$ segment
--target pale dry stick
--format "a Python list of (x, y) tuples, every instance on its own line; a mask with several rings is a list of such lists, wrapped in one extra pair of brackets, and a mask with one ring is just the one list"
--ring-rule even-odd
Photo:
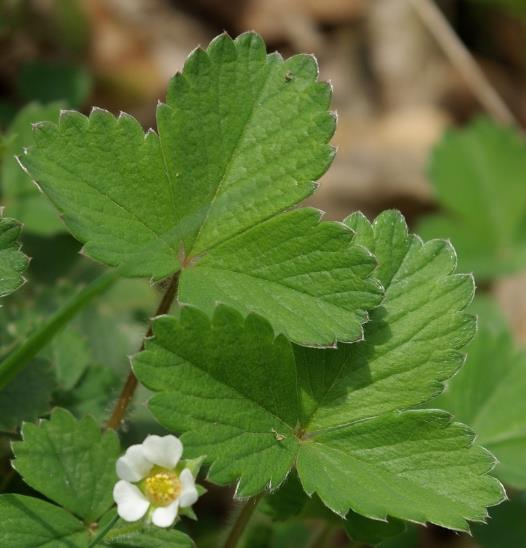
[[(120, 426), (124, 418), (127, 409), (132, 399), (138, 384), (138, 381), (131, 369), (128, 377), (106, 426), (109, 429), (117, 430)], [(180, 272), (172, 276), (154, 316), (154, 318), (161, 315), (166, 314), (169, 310), (176, 296), (178, 285)], [(147, 338), (151, 337), (152, 333), (152, 324), (150, 321), (150, 325), (139, 350), (140, 351), (144, 350), (145, 342)]]
[(488, 114), (498, 122), (507, 125), (521, 126), (517, 119), (500, 96), (468, 50), (451, 27), (446, 18), (432, 0), (409, 0), (425, 25), (437, 41), (451, 62), (463, 77), (466, 83)]

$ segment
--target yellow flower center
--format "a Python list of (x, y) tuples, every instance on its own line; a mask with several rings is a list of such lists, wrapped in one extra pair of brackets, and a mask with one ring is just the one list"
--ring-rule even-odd
[(159, 469), (151, 471), (153, 472), (144, 480), (143, 488), (145, 494), (152, 503), (157, 506), (166, 506), (168, 505), (178, 498), (181, 492), (181, 484), (179, 478), (174, 472), (167, 470), (157, 470)]

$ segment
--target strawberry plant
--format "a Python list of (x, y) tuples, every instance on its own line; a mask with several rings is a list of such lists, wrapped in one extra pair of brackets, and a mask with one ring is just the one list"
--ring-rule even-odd
[[(488, 508), (506, 499), (501, 481), (523, 488), (524, 474), (516, 460), (493, 469), (496, 459), (475, 437), (475, 433), (446, 410), (481, 432), (480, 441), (504, 459), (506, 452), (499, 445), (506, 424), (521, 414), (504, 403), (518, 397), (523, 383), (508, 392), (485, 379), (467, 401), (462, 397), (473, 362), (462, 369), (465, 349), (476, 332), (476, 318), (467, 311), (474, 294), (473, 276), (457, 272), (456, 250), (443, 238), (426, 241), (411, 233), (399, 211), (384, 211), (372, 222), (356, 211), (340, 222), (324, 221), (320, 211), (298, 205), (315, 191), (335, 152), (330, 144), (337, 120), (330, 110), (331, 86), (319, 81), (316, 60), (307, 54), (286, 59), (267, 51), (259, 35), (247, 32), (234, 40), (224, 34), (190, 55), (183, 70), (169, 84), (166, 101), (157, 108), (157, 131), (143, 129), (133, 117), (94, 108), (89, 116), (65, 109), (57, 121), (38, 121), (18, 160), (25, 172), (16, 172), (21, 190), (33, 178), (46, 196), (13, 194), (14, 200), (42, 210), (42, 222), (27, 230), (55, 233), (57, 218), (48, 219), (52, 204), (67, 230), (83, 245), (82, 254), (100, 264), (82, 289), (64, 299), (34, 326), (25, 325), (22, 312), (8, 311), (12, 325), (0, 365), (0, 423), (14, 438), (12, 467), (33, 492), (0, 494), (0, 542), (6, 546), (191, 546), (189, 520), (199, 518), (198, 501), (208, 496), (201, 482), (231, 488), (244, 505), (233, 525), (213, 538), (216, 545), (250, 544), (250, 517), (258, 507), (279, 528), (279, 520), (315, 517), (361, 542), (377, 543), (404, 530), (405, 522), (437, 525), (456, 531), (470, 531), (470, 522), (485, 522)], [(106, 325), (95, 302), (117, 301), (120, 309), (136, 305), (118, 298), (120, 284), (149, 282), (161, 291), (159, 303), (134, 352), (121, 350), (116, 361), (133, 352), (127, 378), (105, 377), (104, 363), (92, 364), (97, 346), (117, 347), (118, 320)], [(19, 287), (27, 261), (16, 245), (17, 225), (3, 218), (0, 257), (2, 296)], [(139, 428), (131, 403), (145, 400), (159, 428), (130, 443), (123, 425)], [(506, 357), (507, 376), (525, 376), (504, 336), (489, 346), (489, 352)], [(494, 248), (510, 232), (520, 249), (520, 213), (501, 229)], [(503, 401), (501, 413), (489, 422), (480, 420), (491, 396)], [(96, 422), (102, 404), (91, 401), (103, 392), (111, 403), (106, 420)], [(82, 329), (82, 317), (90, 310), (99, 328), (94, 336)], [(441, 189), (456, 178), (438, 166)], [(468, 216), (434, 222), (442, 225), (477, 221)], [(485, 353), (472, 342), (473, 361)], [(440, 396), (446, 383), (457, 373), (446, 396)], [(451, 207), (466, 213), (460, 197)], [(35, 315), (45, 306), (33, 298)], [(123, 385), (120, 394), (110, 394), (114, 384)]]

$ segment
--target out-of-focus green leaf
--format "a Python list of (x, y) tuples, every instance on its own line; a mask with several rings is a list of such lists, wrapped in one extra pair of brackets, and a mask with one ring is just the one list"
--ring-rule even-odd
[[(19, 95), (26, 101), (30, 102), (49, 103), (56, 101), (60, 101), (72, 108), (79, 108), (83, 106), (91, 91), (92, 84), (90, 76), (86, 69), (81, 66), (62, 62), (53, 62), (37, 59), (25, 63), (20, 70), (17, 83)], [(67, 0), (70, 4), (73, 0)]]
[(0, 297), (8, 295), (20, 287), (24, 280), (22, 274), (27, 268), (29, 261), (28, 257), (21, 252), (19, 240), (21, 226), (19, 222), (13, 219), (4, 217), (0, 217)]
[(23, 152), (23, 148), (32, 146), (34, 142), (32, 128), (33, 123), (44, 120), (57, 120), (62, 105), (58, 103), (44, 106), (34, 103), (27, 106), (20, 111), (11, 124), (5, 137), (5, 144), (4, 159), (1, 166), (0, 179), (2, 191), (2, 202), (9, 213), (23, 222), (27, 232), (48, 236), (65, 230), (64, 224), (60, 221), (58, 213), (52, 205), (38, 190), (32, 182), (30, 177), (22, 170), (15, 157)]
[(68, 392), (60, 391), (54, 393), (54, 402), (58, 405), (67, 409), (77, 417), (81, 418), (88, 415), (92, 417), (98, 422), (102, 422), (109, 415), (111, 404), (114, 401), (120, 386), (122, 376), (106, 366), (96, 365), (91, 365), (85, 372), (74, 389)]
[(526, 194), (524, 190), (524, 175), (526, 171), (526, 144), (523, 136), (513, 129), (499, 126), (488, 120), (480, 119), (464, 129), (449, 131), (433, 153), (429, 173), (439, 202), (445, 212), (425, 217), (416, 230), (425, 238), (450, 238), (459, 254), (460, 267), (463, 271), (474, 272), (478, 279), (490, 280), (526, 267)]
[(394, 537), (403, 533), (405, 529), (404, 522), (396, 519), (391, 518), (386, 521), (372, 520), (353, 512), (349, 512), (344, 521), (346, 531), (350, 538), (357, 542), (362, 542), (371, 545), (377, 545), (389, 538)]
[(473, 528), (473, 532), (475, 539), (481, 548), (526, 548), (526, 493), (518, 493), (509, 500), (501, 505), (490, 510), (490, 518), (487, 524), (476, 524)]
[(480, 325), (478, 333), (468, 349), (468, 357), (465, 365), (457, 375), (449, 381), (446, 392), (430, 404), (434, 407), (438, 407), (448, 410), (459, 420), (471, 426), (477, 434), (480, 443), (492, 451), (499, 460), (494, 473), (505, 483), (520, 489), (526, 489), (526, 352), (517, 349), (509, 329), (487, 305), (480, 317)]
[(49, 413), (52, 393), (55, 386), (55, 380), (49, 363), (37, 358), (19, 375), (0, 391), (0, 430), (11, 431), (19, 427), (22, 421), (34, 421), (39, 417)]
[(54, 338), (49, 348), (49, 358), (54, 368), (57, 384), (64, 390), (70, 390), (76, 385), (88, 366), (92, 360), (86, 341), (78, 332), (68, 326)]

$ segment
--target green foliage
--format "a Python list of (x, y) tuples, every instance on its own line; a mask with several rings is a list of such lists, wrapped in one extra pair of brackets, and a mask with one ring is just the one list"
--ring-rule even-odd
[(357, 542), (363, 542), (372, 545), (377, 545), (387, 539), (398, 535), (404, 532), (405, 528), (404, 523), (398, 520), (394, 519), (386, 521), (371, 520), (351, 511), (346, 518), (346, 522), (345, 528), (350, 538)]
[(49, 358), (53, 365), (58, 385), (65, 390), (70, 390), (77, 385), (80, 379), (90, 364), (92, 358), (86, 340), (75, 330), (71, 328), (66, 328), (54, 338), (50, 346)]
[(386, 539), (401, 534), (405, 529), (404, 523), (395, 519), (384, 521), (370, 519), (351, 511), (342, 519), (329, 511), (316, 496), (310, 498), (305, 494), (300, 481), (296, 473), (291, 473), (278, 491), (265, 497), (264, 504), (262, 508), (263, 512), (271, 516), (273, 520), (280, 522), (293, 518), (302, 519), (302, 518), (324, 520), (332, 529), (344, 528), (350, 538), (358, 542), (376, 545)]
[(0, 217), (0, 297), (6, 296), (20, 287), (24, 281), (22, 274), (28, 266), (28, 259), (20, 250), (20, 245), (18, 241), (22, 225), (13, 219), (5, 217)]
[(443, 237), (450, 238), (459, 254), (462, 271), (473, 271), (479, 279), (486, 280), (520, 270), (526, 266), (526, 198), (523, 179), (526, 168), (526, 147), (523, 136), (513, 129), (501, 127), (488, 120), (480, 119), (464, 129), (449, 131), (433, 153), (430, 169), (430, 178), (435, 187), (437, 197), (445, 212), (424, 218), (417, 230), (425, 238)]
[(14, 467), (22, 476), (25, 482), (51, 499), (89, 523), (97, 520), (112, 504), (112, 488), (116, 480), (115, 463), (120, 451), (117, 435), (112, 430), (102, 434), (98, 425), (89, 416), (78, 422), (68, 411), (57, 408), (53, 412), (49, 421), (43, 421), (38, 425), (26, 423), (22, 429), (22, 441), (13, 443), (13, 451), (15, 455)]
[(46, 104), (55, 101), (64, 101), (69, 107), (81, 108), (90, 93), (92, 84), (90, 76), (86, 69), (72, 64), (61, 62), (52, 62), (36, 59), (22, 65), (17, 81), (18, 92), (21, 98), (29, 102), (34, 101)]
[(28, 147), (34, 144), (32, 124), (44, 120), (57, 121), (62, 103), (55, 103), (48, 105), (33, 103), (20, 110), (11, 124), (4, 138), (5, 148), (0, 177), (3, 205), (7, 207), (9, 213), (23, 222), (27, 232), (47, 236), (64, 231), (64, 226), (59, 219), (57, 211), (48, 201), (44, 200), (28, 175), (22, 170), (15, 157), (22, 154), (24, 147)]
[(147, 135), (132, 117), (122, 114), (118, 119), (97, 108), (87, 118), (75, 112), (63, 112), (58, 125), (43, 122), (36, 127), (35, 144), (21, 160), (62, 214), (67, 227), (84, 244), (85, 253), (110, 266), (124, 265), (128, 274), (159, 279), (182, 269), (179, 298), (182, 302), (208, 306), (217, 301), (226, 302), (243, 313), (249, 310), (265, 315), (276, 329), (300, 343), (329, 346), (337, 340), (352, 341), (362, 337), (361, 324), (367, 319), (366, 310), (377, 305), (381, 297), (381, 288), (370, 276), (375, 262), (363, 248), (349, 245), (353, 233), (338, 223), (319, 223), (319, 214), (311, 209), (282, 213), (315, 191), (315, 180), (322, 175), (332, 161), (333, 151), (328, 142), (334, 132), (335, 118), (328, 111), (331, 87), (317, 81), (317, 64), (311, 56), (297, 55), (285, 61), (277, 54), (267, 55), (261, 37), (249, 32), (233, 40), (225, 34), (214, 40), (206, 51), (198, 49), (188, 59), (182, 73), (175, 76), (170, 85), (166, 102), (158, 107), (159, 136), (150, 130)]
[(524, 457), (526, 453), (526, 400), (524, 396), (526, 392), (526, 352), (517, 350), (508, 327), (495, 318), (495, 311), (491, 311), (486, 308), (481, 320), (478, 334), (469, 347), (466, 364), (456, 376), (449, 381), (447, 391), (431, 404), (448, 410), (458, 419), (468, 424), (477, 432), (480, 443), (492, 451), (499, 460), (494, 472), (503, 482), (519, 489), (526, 489), (526, 471)]
[(122, 528), (116, 527), (106, 538), (102, 545), (120, 548), (189, 548), (195, 545), (187, 534), (174, 530), (162, 530), (152, 527), (148, 527), (138, 531), (129, 531), (129, 527), (121, 520)]
[(30, 366), (13, 379), (9, 384), (0, 391), (0, 431), (14, 431), (24, 421), (33, 421), (39, 417), (48, 413), (50, 408), (52, 393), (55, 387), (55, 379), (48, 362), (38, 359), (32, 362)]
[(501, 505), (490, 510), (490, 519), (486, 525), (475, 525), (473, 531), (475, 539), (481, 548), (500, 548), (505, 547), (522, 548), (526, 548), (526, 521), (524, 517), (526, 514), (526, 493), (520, 493), (512, 497), (511, 500), (506, 502)]
[(21, 495), (4, 494), (0, 496), (0, 514), (2, 518), (0, 522), (0, 545), (12, 548), (35, 548), (36, 546), (44, 548), (86, 548), (89, 538), (82, 522), (63, 509), (41, 500)]
[(183, 307), (178, 317), (161, 317), (154, 322), (154, 339), (147, 342), (146, 350), (134, 359), (134, 368), (141, 382), (157, 393), (150, 402), (150, 409), (162, 425), (180, 433), (189, 454), (209, 456), (209, 479), (222, 485), (238, 480), (237, 496), (251, 496), (266, 488), (277, 489), (295, 464), (304, 490), (310, 495), (316, 492), (327, 506), (342, 516), (351, 509), (370, 518), (384, 519), (388, 516), (420, 522), (428, 521), (459, 530), (467, 530), (466, 519), (483, 520), (486, 515), (485, 506), (499, 503), (504, 496), (500, 483), (485, 474), (493, 467), (493, 457), (474, 443), (469, 428), (451, 421), (449, 415), (440, 411), (400, 411), (428, 400), (463, 362), (459, 350), (473, 335), (474, 319), (462, 311), (472, 298), (473, 284), (471, 277), (454, 274), (455, 256), (446, 242), (423, 243), (417, 238), (408, 236), (402, 217), (394, 211), (381, 215), (372, 226), (362, 217), (353, 217), (347, 222), (357, 229), (356, 241), (370, 244), (379, 261), (377, 274), (387, 290), (383, 306), (373, 312), (362, 343), (326, 350), (293, 347), (283, 335), (276, 336), (268, 322), (253, 313), (245, 318), (224, 305), (218, 306), (211, 318), (193, 307)]

